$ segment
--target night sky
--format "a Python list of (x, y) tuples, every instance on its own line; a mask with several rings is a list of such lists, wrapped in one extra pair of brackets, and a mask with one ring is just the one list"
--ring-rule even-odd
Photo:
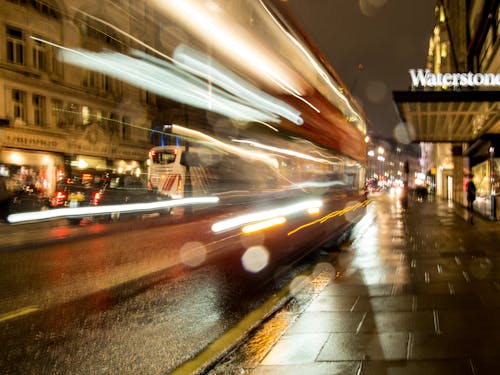
[(436, 0), (288, 0), (289, 7), (306, 32), (333, 67), (340, 77), (363, 107), (372, 125), (373, 134), (390, 138), (399, 120), (392, 98), (392, 90), (408, 90), (410, 83), (409, 68), (424, 68), (428, 51), (429, 39), (432, 33), (435, 19), (434, 12)]

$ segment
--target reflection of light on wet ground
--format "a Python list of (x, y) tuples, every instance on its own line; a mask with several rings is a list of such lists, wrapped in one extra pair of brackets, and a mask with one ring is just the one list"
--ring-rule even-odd
[(245, 350), (243, 354), (245, 357), (244, 361), (246, 365), (257, 365), (282, 335), (296, 317), (294, 314), (289, 314), (285, 309), (277, 314), (253, 336), (251, 340), (244, 346)]
[(355, 266), (360, 268), (371, 267), (376, 267), (381, 265), (382, 263), (379, 255), (376, 249), (375, 251), (366, 253), (367, 252), (359, 253), (357, 254), (354, 259), (352, 263), (354, 267)]
[(54, 228), (50, 230), (51, 239), (52, 238), (64, 238), (73, 232), (70, 229), (70, 228), (63, 226), (60, 227)]
[(257, 273), (263, 269), (268, 265), (269, 261), (269, 253), (265, 247), (261, 246), (254, 246), (247, 249), (243, 255), (241, 260), (243, 266), (245, 270), (253, 273)]

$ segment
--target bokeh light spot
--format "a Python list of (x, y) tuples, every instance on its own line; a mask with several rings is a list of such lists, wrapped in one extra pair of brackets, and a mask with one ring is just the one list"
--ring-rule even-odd
[(269, 262), (269, 253), (265, 247), (261, 246), (254, 246), (247, 249), (243, 255), (241, 260), (243, 266), (246, 271), (250, 272), (255, 273), (259, 272), (267, 266)]
[(302, 275), (298, 275), (300, 276), (295, 277), (291, 283), (290, 286), (290, 290), (291, 294), (295, 295), (299, 294), (304, 287), (309, 281), (309, 277)]
[(384, 6), (387, 0), (359, 0), (359, 7), (363, 15), (371, 17), (376, 15), (379, 10)]
[(415, 132), (414, 127), (410, 124), (408, 124), (401, 122), (394, 128), (394, 137), (399, 143), (406, 144), (410, 144), (413, 140), (415, 137)]
[(369, 100), (374, 103), (378, 103), (383, 101), (385, 99), (387, 92), (388, 91), (387, 86), (384, 82), (380, 81), (371, 81), (367, 83), (366, 88), (366, 95), (368, 99)]
[(187, 242), (181, 247), (180, 252), (180, 258), (182, 263), (191, 267), (197, 267), (205, 261), (207, 251), (205, 247), (202, 243), (198, 242)]

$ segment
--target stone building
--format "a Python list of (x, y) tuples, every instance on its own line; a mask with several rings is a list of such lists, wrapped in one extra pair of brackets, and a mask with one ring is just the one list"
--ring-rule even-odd
[(436, 8), (436, 21), (430, 40), (426, 66), (409, 72), (412, 84), (411, 91), (393, 93), (402, 120), (414, 129), (413, 142), (421, 142), (424, 171), (435, 180), (437, 195), (466, 205), (464, 186), (472, 174), (478, 189), (478, 197), (475, 203), (475, 209), (491, 219), (499, 218), (500, 133), (500, 37), (500, 22), (499, 1), (438, 0)]
[[(11, 181), (21, 186), (33, 178), (48, 196), (54, 191), (57, 180), (68, 174), (70, 169), (101, 171), (110, 170), (142, 172), (149, 150), (149, 130), (158, 112), (156, 108), (156, 97), (147, 91), (101, 73), (75, 65), (67, 64), (61, 56), (63, 50), (74, 49), (122, 51), (131, 47), (131, 37), (137, 35), (153, 44), (155, 36), (154, 29), (147, 27), (147, 7), (139, 2), (117, 1), (35, 0), (0, 0), (0, 112), (0, 164), (3, 174), (10, 175)], [(124, 28), (120, 32), (107, 21)], [(102, 15), (101, 20), (95, 15)]]

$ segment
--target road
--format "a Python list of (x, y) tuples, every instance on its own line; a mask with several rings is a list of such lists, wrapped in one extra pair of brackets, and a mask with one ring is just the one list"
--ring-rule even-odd
[[(95, 223), (74, 227), (62, 222), (51, 222), (35, 226), (11, 226), (9, 239), (0, 250), (0, 338), (4, 344), (0, 354), (0, 365), (7, 373), (96, 374), (122, 373), (161, 374), (172, 371), (237, 324), (245, 316), (271, 297), (295, 276), (306, 269), (322, 255), (317, 251), (304, 258), (305, 250), (312, 250), (318, 231), (284, 241), (282, 236), (304, 220), (291, 217), (289, 225), (262, 239), (262, 234), (243, 237), (238, 230), (216, 234), (210, 229), (215, 219), (212, 214), (198, 216), (195, 220), (161, 217), (138, 221), (132, 220), (109, 224)], [(246, 272), (241, 265), (245, 250), (258, 243), (265, 245), (269, 252), (265, 271), (258, 274)], [(227, 212), (217, 214), (217, 221), (228, 216)], [(251, 258), (259, 260), (259, 253)]]

